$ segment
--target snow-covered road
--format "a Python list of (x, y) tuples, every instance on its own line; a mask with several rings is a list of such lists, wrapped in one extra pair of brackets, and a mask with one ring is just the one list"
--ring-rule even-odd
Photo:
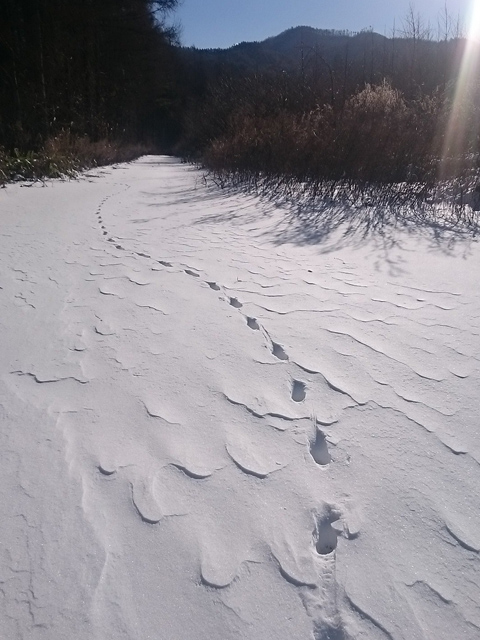
[(96, 171), (81, 180), (29, 187), (10, 186), (0, 192), (0, 639), (5, 640), (476, 640), (480, 639), (480, 353), (479, 244), (434, 230), (383, 229), (366, 233), (368, 226), (330, 207), (321, 214), (275, 206), (248, 195), (229, 195), (205, 185), (198, 170), (166, 157), (146, 157), (130, 165)]

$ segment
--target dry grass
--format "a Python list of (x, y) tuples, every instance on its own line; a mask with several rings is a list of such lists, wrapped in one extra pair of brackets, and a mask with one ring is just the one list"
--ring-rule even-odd
[(131, 161), (151, 151), (147, 146), (126, 144), (103, 140), (93, 142), (87, 137), (79, 137), (63, 131), (61, 134), (49, 139), (41, 150), (22, 153), (17, 150), (12, 153), (8, 153), (0, 147), (0, 184), (13, 181), (24, 180), (41, 180), (47, 178), (74, 177), (79, 171), (98, 166)]
[(271, 175), (282, 175), (304, 181), (351, 179), (363, 182), (392, 183), (417, 181), (432, 182), (436, 177), (438, 150), (432, 142), (436, 140), (435, 133), (442, 106), (440, 101), (433, 98), (407, 102), (399, 91), (385, 83), (378, 86), (367, 86), (348, 100), (340, 112), (334, 111), (330, 105), (320, 105), (307, 112), (294, 113), (284, 110), (271, 115), (267, 114), (258, 115), (247, 108), (240, 109), (232, 115), (228, 129), (207, 148), (204, 155), (205, 164), (215, 171), (250, 171)]
[(439, 179), (442, 162), (443, 135), (449, 115), (448, 102), (438, 93), (409, 100), (398, 90), (384, 82), (379, 85), (368, 85), (346, 100), (341, 109), (334, 109), (331, 105), (319, 104), (310, 110), (292, 109), (260, 110), (245, 102), (232, 112), (229, 120), (221, 135), (213, 139), (203, 152), (203, 163), (216, 183), (226, 186), (241, 186), (279, 198), (330, 199), (356, 207), (375, 202), (382, 207), (421, 207), (427, 217), (435, 216), (440, 202), (449, 202), (456, 216), (463, 218), (470, 210), (476, 226), (480, 194), (478, 137), (471, 135), (468, 149), (451, 165), (455, 170)]

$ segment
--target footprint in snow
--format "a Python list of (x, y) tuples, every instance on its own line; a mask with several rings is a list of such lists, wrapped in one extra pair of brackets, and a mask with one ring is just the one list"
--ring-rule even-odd
[(325, 466), (331, 462), (331, 458), (324, 433), (320, 430), (316, 428), (315, 431), (315, 438), (310, 444), (310, 452), (314, 460), (318, 465)]
[(317, 519), (314, 535), (315, 549), (319, 555), (327, 555), (331, 553), (336, 549), (338, 540), (338, 533), (332, 526), (332, 522), (338, 521), (338, 516), (322, 516)]
[(198, 274), (193, 271), (189, 269), (185, 269), (185, 273), (191, 276), (196, 277), (198, 278), (199, 276), (199, 274)]
[(208, 286), (213, 290), (218, 291), (220, 290), (220, 286), (215, 282), (207, 282)]
[(252, 317), (248, 317), (246, 318), (247, 322), (247, 326), (253, 330), (259, 330), (260, 328), (260, 326), (256, 319)]
[(166, 261), (161, 260), (157, 260), (159, 261), (157, 262), (163, 266), (168, 267), (172, 267), (172, 264)]
[(232, 307), (239, 309), (243, 307), (242, 303), (236, 298), (234, 297), (230, 297), (229, 302)]
[(288, 356), (285, 351), (281, 345), (273, 341), (272, 342), (272, 352), (275, 357), (279, 359), (284, 361), (288, 360)]
[(291, 396), (293, 401), (298, 402), (302, 402), (306, 397), (306, 385), (304, 382), (293, 379), (292, 383), (292, 387)]

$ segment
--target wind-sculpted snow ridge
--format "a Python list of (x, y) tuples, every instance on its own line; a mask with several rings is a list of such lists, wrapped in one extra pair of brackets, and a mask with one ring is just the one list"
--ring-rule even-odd
[(292, 233), (293, 215), (250, 196), (228, 195), (205, 186), (197, 170), (166, 157), (148, 157), (82, 182), (49, 183), (46, 188), (11, 186), (2, 191), (0, 213), (0, 434), (0, 636), (10, 639), (189, 640), (447, 640), (480, 638), (480, 442), (478, 430), (480, 374), (479, 301), (476, 293), (480, 254), (477, 242), (438, 244), (413, 229), (369, 237), (338, 229), (336, 237), (302, 217), (302, 234)]

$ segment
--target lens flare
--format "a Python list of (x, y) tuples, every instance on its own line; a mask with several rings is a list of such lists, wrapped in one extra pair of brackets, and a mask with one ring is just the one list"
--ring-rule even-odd
[(480, 65), (480, 0), (473, 0), (468, 21), (468, 33), (463, 54), (451, 109), (443, 143), (442, 158), (440, 173), (440, 179), (446, 179), (458, 174), (468, 161), (467, 154), (472, 141), (471, 137), (478, 135), (478, 122), (473, 122), (473, 116), (472, 101), (478, 89)]

